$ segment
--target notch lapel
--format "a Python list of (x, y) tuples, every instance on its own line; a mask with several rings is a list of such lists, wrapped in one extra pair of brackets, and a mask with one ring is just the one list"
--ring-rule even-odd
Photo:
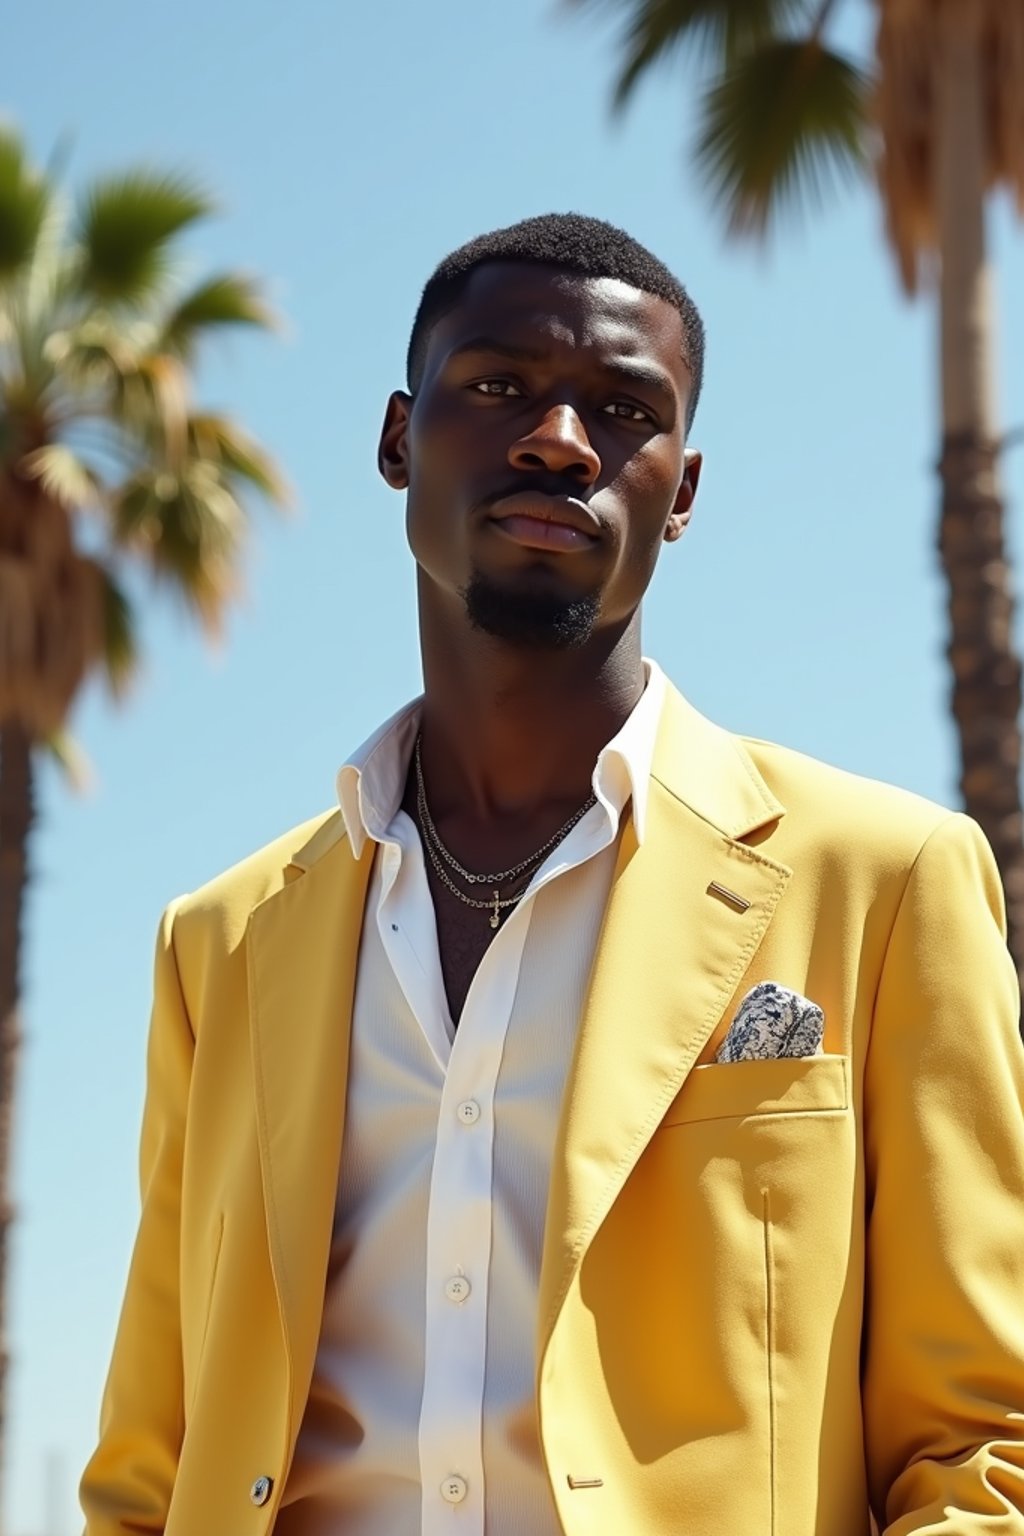
[[(541, 1362), (560, 1309), (584, 1252), (714, 1029), (763, 938), (791, 872), (739, 839), (784, 813), (736, 739), (708, 723), (670, 689), (663, 714), (652, 775), (644, 842), (638, 846), (631, 819), (624, 826), (614, 880), (563, 1101), (552, 1166), (540, 1287), (538, 1358)], [(723, 900), (708, 888), (714, 884), (741, 897), (746, 907)]]
[(321, 1322), (325, 1279), (330, 1250), (341, 1153), (355, 977), (366, 891), (375, 845), (370, 841), (357, 862), (337, 814), (322, 825), (289, 866), (285, 885), (251, 913), (248, 936), (250, 1030), (260, 1163), (272, 1266), (288, 1354), (293, 1429), (305, 1403)]

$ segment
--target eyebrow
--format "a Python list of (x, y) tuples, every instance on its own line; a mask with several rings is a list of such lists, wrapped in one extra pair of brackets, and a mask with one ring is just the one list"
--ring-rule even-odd
[[(601, 371), (612, 379), (645, 387), (657, 395), (667, 404), (675, 407), (679, 404), (677, 392), (668, 376), (662, 369), (633, 361), (623, 360), (601, 366)], [(513, 361), (545, 362), (550, 356), (549, 348), (519, 344), (480, 334), (456, 346), (449, 355), (452, 359), (466, 354), (481, 353), (507, 358)]]
[(496, 338), (480, 335), (466, 341), (453, 348), (450, 357), (456, 357), (470, 353), (486, 353), (507, 357), (513, 360), (536, 361), (544, 361), (549, 355), (548, 350), (542, 347), (532, 347), (500, 340)]

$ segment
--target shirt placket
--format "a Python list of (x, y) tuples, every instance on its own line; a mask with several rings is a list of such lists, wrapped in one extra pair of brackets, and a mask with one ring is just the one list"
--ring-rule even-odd
[(530, 912), (520, 909), (497, 936), (475, 976), (452, 1048), (442, 1090), (428, 1207), (426, 1268), (424, 1385), (419, 1430), (423, 1536), (451, 1531), (453, 1509), (460, 1509), (459, 1529), (482, 1536), (484, 1523), (484, 1486), (482, 1456), (482, 1414), (487, 1344), (495, 1097), (505, 1036), (514, 1001)]
[(534, 898), (549, 883), (605, 848), (613, 835), (607, 815), (592, 814), (581, 821), (535, 879), (523, 901), (495, 937), (474, 977), (453, 1042), (444, 1024), (447, 1014), (434, 931), (426, 920), (433, 917), (425, 868), (402, 817), (390, 823), (383, 841), (378, 927), (389, 961), (443, 1072), (428, 1203), (424, 1308), (424, 1377), (418, 1433), (423, 1536), (451, 1532), (455, 1515), (460, 1531), (483, 1536), (485, 1509), (482, 1420), (486, 1366), (492, 1217), (495, 1103), (505, 1038), (511, 1017)]
[(611, 833), (606, 819), (596, 818), (574, 838), (575, 850), (568, 848), (539, 878), (491, 944), (473, 980), (450, 1055), (442, 1092), (428, 1209), (425, 1314), (425, 1369), (419, 1432), (423, 1536), (451, 1531), (453, 1509), (460, 1509), (459, 1529), (483, 1536), (485, 1506), (482, 1421), (486, 1364), (491, 1241), (495, 1104), (505, 1038), (511, 1017), (535, 895), (548, 883), (608, 845)]

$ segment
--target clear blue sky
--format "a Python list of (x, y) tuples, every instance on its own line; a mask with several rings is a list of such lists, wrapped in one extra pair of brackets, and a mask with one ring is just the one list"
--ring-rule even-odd
[[(136, 1155), (154, 933), (163, 904), (331, 801), (335, 767), (376, 722), (419, 688), (412, 569), (403, 540), (401, 503), (375, 476), (375, 442), (388, 390), (401, 384), (406, 335), (422, 283), (437, 260), (469, 236), (531, 213), (574, 208), (623, 224), (677, 270), (704, 311), (710, 337), (706, 392), (693, 437), (708, 461), (692, 530), (665, 555), (646, 609), (646, 646), (699, 707), (725, 724), (954, 803), (955, 748), (944, 710), (943, 601), (935, 564), (936, 367), (932, 305), (903, 303), (884, 247), (875, 197), (860, 190), (762, 256), (728, 249), (686, 162), (688, 82), (668, 74), (646, 89), (619, 125), (606, 112), (613, 57), (609, 29), (556, 14), (555, 0), (446, 0), (369, 5), (180, 0), (172, 6), (34, 0), (6, 16), (0, 101), (42, 157), (68, 132), (71, 179), (141, 159), (197, 170), (222, 197), (225, 212), (191, 244), (197, 268), (231, 263), (265, 274), (290, 326), (285, 341), (242, 339), (220, 347), (200, 373), (200, 397), (233, 411), (274, 448), (295, 486), (300, 515), (286, 525), (260, 520), (245, 606), (231, 621), (222, 653), (211, 656), (180, 618), (142, 591), (148, 664), (129, 707), (115, 712), (96, 691), (83, 698), (73, 725), (98, 774), (93, 794), (78, 800), (46, 773), (27, 938), (27, 1025), (17, 1149), (17, 1228), (11, 1316), (14, 1354), (6, 1530), (37, 1536), (43, 1525), (43, 1464), (51, 1449), (64, 1461), (61, 1535), (78, 1529), (73, 1487), (89, 1448), (134, 1230)], [(1024, 350), (1007, 342), (1024, 335), (1024, 242), (1002, 208), (992, 218), (1001, 310), (1003, 419), (1024, 422)], [(1024, 451), (1007, 465), (1012, 503), (1024, 508)], [(869, 21), (867, 0), (849, 0), (851, 25)]]

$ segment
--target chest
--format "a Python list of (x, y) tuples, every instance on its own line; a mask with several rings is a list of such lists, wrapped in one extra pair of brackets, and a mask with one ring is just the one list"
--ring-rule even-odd
[(500, 929), (492, 927), (492, 910), (470, 907), (447, 890), (431, 868), (426, 872), (434, 909), (440, 967), (451, 1020), (458, 1026), (473, 979)]

